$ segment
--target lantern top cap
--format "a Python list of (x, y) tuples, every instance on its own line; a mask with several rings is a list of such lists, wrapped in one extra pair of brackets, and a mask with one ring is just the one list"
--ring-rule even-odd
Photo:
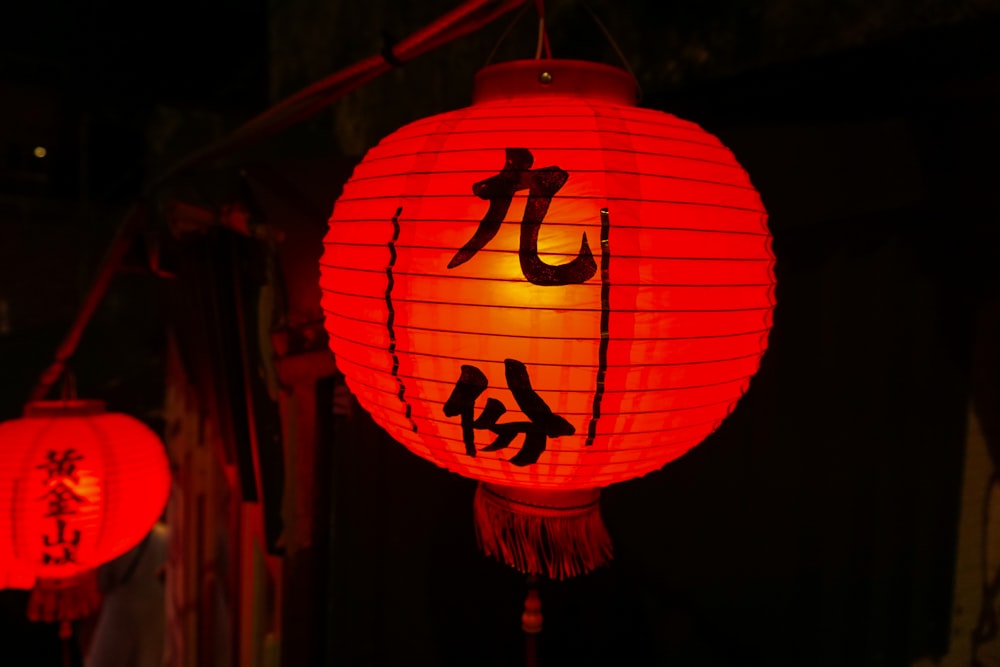
[(30, 402), (24, 407), (23, 416), (27, 418), (68, 417), (91, 416), (106, 413), (105, 401), (86, 399), (65, 399), (63, 400), (47, 400)]
[(540, 59), (511, 61), (485, 67), (476, 73), (474, 82), (473, 103), (508, 100), (524, 97), (572, 97), (628, 106), (635, 106), (637, 97), (637, 86), (632, 76), (623, 69), (605, 64), (579, 60)]

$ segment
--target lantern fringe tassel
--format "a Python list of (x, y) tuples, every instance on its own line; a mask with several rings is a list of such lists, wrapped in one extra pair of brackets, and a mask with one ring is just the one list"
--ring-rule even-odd
[(526, 574), (539, 575), (561, 580), (587, 573), (609, 562), (612, 558), (612, 543), (600, 515), (599, 490), (543, 491), (479, 483), (474, 502), (474, 514), (477, 542), (484, 553)]
[(27, 616), (32, 622), (67, 622), (94, 614), (101, 606), (101, 595), (99, 591), (96, 570), (92, 569), (71, 577), (56, 579), (40, 578), (32, 590), (28, 603)]

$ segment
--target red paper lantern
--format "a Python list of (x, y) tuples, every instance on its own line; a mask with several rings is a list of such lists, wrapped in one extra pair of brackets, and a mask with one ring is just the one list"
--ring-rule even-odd
[(382, 140), (359, 164), (334, 208), (321, 265), (321, 286), (331, 347), (354, 395), (379, 424), (413, 452), (452, 471), (483, 481), (477, 494), (477, 530), (483, 549), (526, 571), (561, 577), (590, 569), (611, 556), (597, 508), (597, 488), (645, 474), (682, 455), (716, 429), (745, 391), (766, 347), (773, 306), (773, 261), (765, 210), (746, 173), (719, 140), (692, 123), (661, 112), (635, 107), (635, 82), (622, 70), (592, 63), (550, 60), (512, 62), (486, 68), (477, 75), (472, 106), (411, 123)]
[(60, 620), (81, 614), (80, 607), (94, 604), (80, 585), (66, 586), (66, 582), (92, 587), (92, 570), (132, 548), (147, 534), (163, 510), (171, 487), (169, 467), (160, 439), (144, 424), (124, 414), (106, 413), (101, 401), (66, 400), (28, 403), (22, 418), (0, 423), (0, 569), (8, 586), (27, 587), (39, 583), (28, 614), (46, 620)]

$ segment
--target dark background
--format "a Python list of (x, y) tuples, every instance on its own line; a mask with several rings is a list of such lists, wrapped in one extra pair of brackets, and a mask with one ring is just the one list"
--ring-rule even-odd
[[(542, 665), (904, 665), (948, 652), (950, 631), (958, 513), (968, 409), (975, 404), (998, 466), (998, 234), (1000, 126), (1000, 7), (994, 1), (612, 1), (592, 3), (628, 59), (644, 92), (642, 104), (697, 121), (731, 147), (754, 181), (771, 216), (778, 283), (775, 325), (760, 371), (735, 412), (708, 441), (663, 470), (604, 492), (604, 517), (617, 548), (615, 565), (578, 580), (541, 585), (546, 623), (540, 646)], [(6, 6), (0, 18), (0, 419), (15, 417), (74, 314), (121, 213), (171, 158), (198, 147), (281, 98), (415, 30), (456, 3), (255, 1), (91, 2), (47, 0)], [(476, 554), (471, 528), (472, 484), (412, 456), (362, 417), (330, 427), (328, 561), (308, 599), (296, 600), (323, 629), (302, 664), (378, 664), (517, 665), (524, 658), (519, 621), (524, 579)], [(468, 103), (471, 73), (483, 64), (512, 15), (497, 24), (387, 75), (323, 113), (253, 149), (169, 183), (162, 192), (214, 205), (237, 198), (255, 202), (254, 174), (280, 174), (308, 206), (286, 206), (283, 226), (319, 233), (348, 166), (381, 136), (407, 121)], [(162, 403), (165, 331), (188, 331), (187, 347), (218, 344), (191, 333), (206, 314), (175, 299), (182, 285), (149, 273), (144, 252), (165, 234), (166, 223), (153, 221), (86, 333), (73, 366), (81, 392), (155, 423)], [(548, 2), (555, 55), (617, 62), (615, 53), (580, 2)], [(59, 650), (52, 629), (22, 621), (23, 594), (2, 592), (4, 645), (34, 648), (33, 665)], [(496, 60), (532, 56), (534, 34), (530, 12), (499, 49)], [(171, 248), (177, 267), (219, 264), (202, 246), (181, 243)], [(289, 294), (288, 318), (308, 320), (308, 309)], [(285, 262), (308, 263), (317, 250), (286, 252)], [(252, 267), (253, 252), (242, 239), (235, 245)], [(248, 269), (247, 290), (267, 279)]]

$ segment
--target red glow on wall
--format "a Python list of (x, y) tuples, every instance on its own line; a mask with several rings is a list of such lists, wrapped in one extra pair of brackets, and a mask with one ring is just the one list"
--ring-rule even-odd
[(127, 551), (141, 540), (160, 516), (169, 494), (170, 478), (168, 463), (159, 438), (146, 425), (126, 415), (104, 412), (102, 402), (73, 400), (29, 403), (22, 418), (0, 423), (0, 569), (6, 575), (0, 585), (30, 587), (36, 578), (58, 579), (70, 577), (96, 567)]

